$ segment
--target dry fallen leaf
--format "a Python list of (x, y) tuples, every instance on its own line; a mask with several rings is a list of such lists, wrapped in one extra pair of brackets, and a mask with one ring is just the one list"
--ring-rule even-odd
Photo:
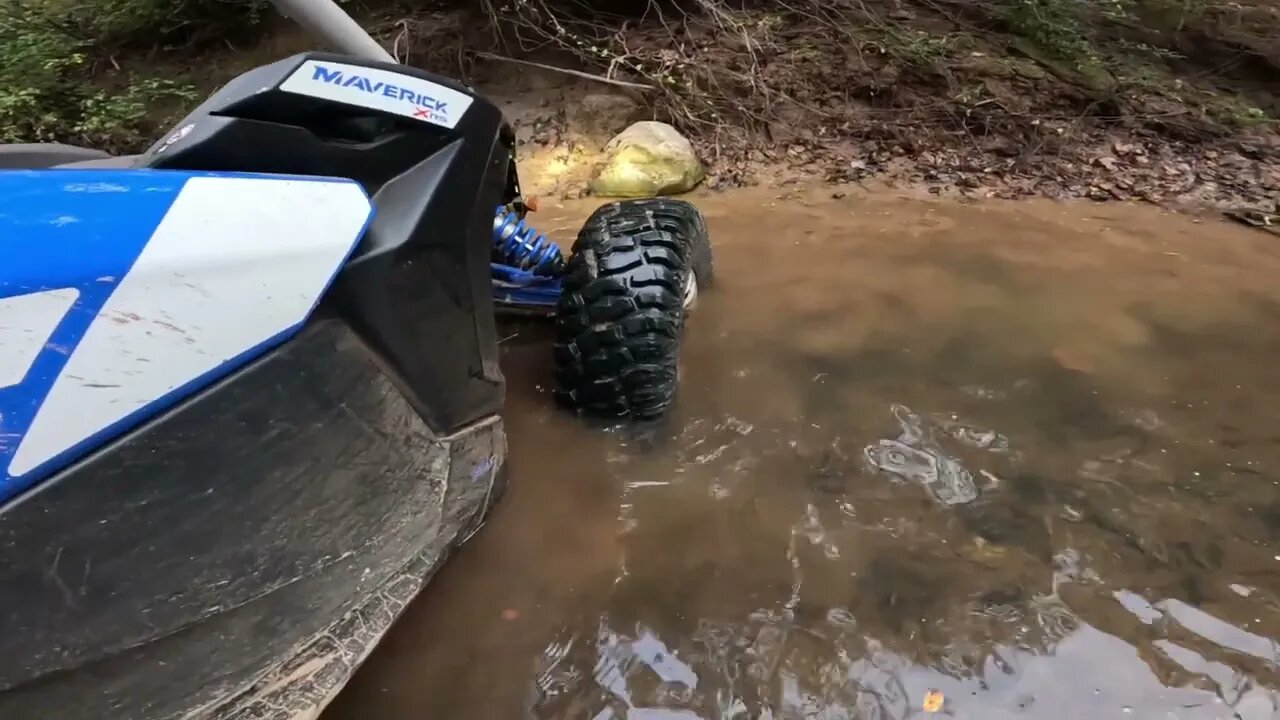
[(922, 704), (922, 709), (926, 712), (931, 713), (935, 713), (942, 709), (944, 701), (944, 696), (940, 691), (930, 689), (925, 695)]

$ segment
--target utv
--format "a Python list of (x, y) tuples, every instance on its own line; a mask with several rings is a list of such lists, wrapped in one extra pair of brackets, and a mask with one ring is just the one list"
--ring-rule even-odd
[(495, 106), (461, 84), (388, 61), (384, 52), (329, 0), (292, 1), (289, 11), (344, 54), (307, 53), (258, 68), (228, 83), (141, 156), (119, 157), (65, 145), (7, 146), (0, 153), (0, 432), (0, 719), (97, 720), (313, 718), (332, 698), (452, 549), (472, 535), (504, 487), (503, 379), (499, 366), (494, 302), (555, 316), (556, 397), (578, 411), (642, 419), (660, 416), (673, 400), (676, 352), (687, 306), (711, 278), (710, 252), (701, 218), (690, 205), (666, 199), (605, 204), (586, 222), (568, 259), (527, 225), (513, 157), (514, 136)]

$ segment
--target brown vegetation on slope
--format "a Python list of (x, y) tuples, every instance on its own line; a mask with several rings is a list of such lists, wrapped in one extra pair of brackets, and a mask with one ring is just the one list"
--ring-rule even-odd
[(938, 187), (998, 196), (1035, 194), (1113, 198), (1262, 201), (1280, 194), (1280, 141), (1275, 133), (1280, 106), (1280, 4), (1263, 0), (1229, 3), (1189, 0), (776, 0), (732, 5), (724, 0), (694, 0), (681, 4), (527, 0), (503, 4), (490, 0), (483, 5), (511, 53), (530, 53), (554, 48), (604, 76), (650, 85), (646, 96), (676, 125), (691, 135), (714, 166), (719, 183), (749, 182), (756, 162), (781, 162), (840, 181), (889, 172)]
[[(1079, 197), (1266, 203), (1280, 195), (1280, 0), (510, 0), (355, 0), (346, 4), (404, 60), (448, 74), (521, 73), (514, 65), (492, 63), (493, 55), (544, 62), (623, 83), (626, 91), (691, 136), (712, 168), (712, 184), (732, 187), (783, 171), (847, 182), (876, 174), (974, 195)], [(55, 139), (130, 148), (145, 144), (187, 103), (251, 61), (270, 59), (251, 48), (286, 28), (261, 0), (103, 0), (91, 14), (73, 0), (0, 0), (0, 69), (0, 118), (7, 139)]]

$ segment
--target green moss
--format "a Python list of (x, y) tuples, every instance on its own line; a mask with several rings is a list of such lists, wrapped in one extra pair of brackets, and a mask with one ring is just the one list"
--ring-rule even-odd
[(997, 16), (1010, 32), (1020, 37), (1024, 42), (1037, 48), (1041, 54), (1060, 60), (1073, 61), (1096, 54), (1085, 32), (1083, 19), (1090, 4), (1082, 0), (1000, 0), (997, 9)]
[(938, 35), (921, 30), (911, 30), (896, 28), (890, 28), (880, 43), (885, 53), (911, 66), (920, 68), (931, 67), (949, 54), (958, 41), (956, 36)]
[(1011, 42), (1011, 46), (1062, 80), (1081, 86), (1097, 97), (1106, 97), (1114, 94), (1118, 86), (1116, 78), (1101, 58), (1091, 52), (1082, 53), (1069, 57), (1063, 57), (1048, 51), (1026, 38), (1016, 37)]
[(1262, 109), (1252, 105), (1238, 97), (1217, 95), (1211, 98), (1205, 103), (1205, 111), (1213, 119), (1229, 127), (1245, 129), (1274, 125), (1280, 125), (1280, 120), (1271, 116)]
[(1137, 0), (1133, 12), (1145, 27), (1166, 32), (1180, 32), (1189, 24), (1203, 17), (1212, 5), (1212, 0)]

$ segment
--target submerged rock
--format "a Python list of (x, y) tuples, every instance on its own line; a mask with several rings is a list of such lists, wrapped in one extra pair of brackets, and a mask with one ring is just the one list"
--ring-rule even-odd
[[(864, 448), (864, 457), (872, 468), (920, 485), (938, 501), (946, 505), (958, 505), (972, 502), (980, 495), (971, 473), (956, 460), (945, 455), (931, 440), (933, 428), (927, 427), (924, 419), (903, 406), (894, 404), (892, 411), (901, 428), (899, 438), (878, 440)], [(990, 437), (978, 433), (977, 440), (987, 440), (990, 446), (999, 435), (990, 430)], [(954, 427), (972, 431), (968, 426), (950, 423)], [(956, 437), (971, 439), (966, 432)]]
[(606, 145), (604, 160), (596, 169), (590, 188), (594, 195), (617, 197), (648, 197), (688, 192), (704, 179), (705, 171), (691, 143), (673, 127), (661, 122), (646, 121), (633, 124)]
[(870, 464), (877, 469), (921, 485), (940, 502), (947, 505), (964, 504), (977, 499), (978, 491), (969, 472), (954, 460), (939, 453), (915, 448), (895, 440), (880, 440), (864, 449), (865, 455)]

